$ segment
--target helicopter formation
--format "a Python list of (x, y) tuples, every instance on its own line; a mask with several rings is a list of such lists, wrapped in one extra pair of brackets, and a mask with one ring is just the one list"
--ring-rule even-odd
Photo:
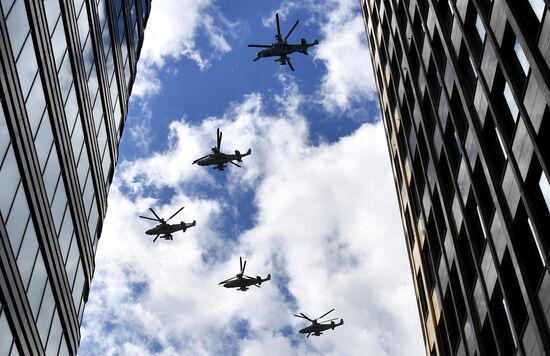
[[(248, 47), (263, 48), (256, 55), (254, 61), (268, 57), (280, 57), (274, 60), (281, 65), (288, 65), (291, 70), (295, 71), (290, 59), (289, 55), (296, 52), (308, 55), (308, 49), (318, 44), (319, 40), (314, 40), (309, 44), (306, 39), (301, 39), (299, 44), (289, 44), (287, 40), (299, 23), (298, 19), (283, 39), (280, 28), (279, 14), (276, 13), (277, 34), (275, 36), (275, 41), (271, 45), (255, 44), (249, 44)], [(229, 163), (240, 168), (243, 167), (234, 161), (241, 163), (244, 157), (251, 155), (250, 147), (244, 154), (235, 149), (234, 154), (221, 152), (222, 133), (218, 127), (216, 135), (216, 146), (212, 147), (210, 153), (195, 160), (191, 163), (200, 166), (213, 166), (214, 170), (224, 171)], [(167, 219), (161, 218), (151, 207), (149, 209), (155, 217), (143, 216), (139, 218), (159, 222), (156, 226), (145, 231), (146, 235), (155, 236), (153, 243), (159, 238), (169, 241), (173, 240), (173, 234), (179, 231), (185, 233), (188, 228), (196, 226), (195, 219), (190, 223), (181, 222), (173, 224), (167, 223), (185, 208), (182, 207)], [(260, 276), (252, 277), (244, 274), (246, 263), (240, 256), (240, 270), (238, 274), (218, 283), (226, 288), (234, 288), (239, 291), (245, 292), (252, 286), (260, 288), (262, 284), (271, 280), (271, 273), (264, 278)], [(322, 321), (318, 321), (336, 309), (332, 309), (320, 317), (311, 319), (302, 313), (293, 314), (297, 317), (305, 319), (312, 324), (299, 330), (301, 334), (320, 336), (324, 331), (337, 328), (345, 323), (342, 318), (338, 323), (333, 322), (339, 318)]]

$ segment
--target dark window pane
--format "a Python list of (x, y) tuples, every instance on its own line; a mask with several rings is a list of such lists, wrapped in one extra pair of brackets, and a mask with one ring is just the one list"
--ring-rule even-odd
[(0, 200), (0, 212), (5, 221), (6, 221), (12, 201), (17, 189), (20, 180), (20, 176), (15, 157), (12, 147), (10, 146), (0, 169), (0, 185), (2, 188), (2, 197)]

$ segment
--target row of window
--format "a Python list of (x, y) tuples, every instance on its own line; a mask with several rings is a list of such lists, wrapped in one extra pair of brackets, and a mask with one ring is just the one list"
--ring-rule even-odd
[[(485, 241), (489, 234), (487, 227), (490, 223), (490, 220), (485, 220), (488, 218), (484, 218), (482, 210), (477, 204), (473, 203), (469, 203), (466, 208), (473, 213), (473, 218), (466, 219), (469, 221), (477, 222), (476, 226), (478, 227), (477, 234), (479, 236)], [(518, 120), (518, 113), (519, 111), (511, 93), (510, 87), (506, 81), (502, 92), (503, 97), (503, 101), (507, 106), (510, 112), (510, 115), (515, 122), (519, 121)], [(528, 63), (526, 59), (525, 55), (521, 46), (514, 37), (514, 44), (513, 48), (521, 69), (526, 76), (528, 75), (529, 71)], [(545, 174), (541, 174), (539, 184), (540, 190), (546, 202), (546, 205), (548, 205), (548, 200), (546, 197), (550, 195), (550, 187), (546, 188), (548, 184)], [(499, 129), (493, 125), (492, 128), (498, 142), (501, 147), (501, 151), (503, 155), (505, 160), (507, 160), (507, 151), (505, 148), (506, 145), (503, 141), (502, 134), (500, 134)], [(422, 191), (423, 183), (421, 182), (417, 185), (415, 185), (415, 180), (413, 179), (410, 187), (411, 191), (416, 192), (416, 194), (413, 199), (417, 200), (422, 198)], [(456, 130), (455, 134), (451, 136), (455, 137), (450, 147), (457, 146), (457, 152), (460, 152), (461, 150), (460, 140), (456, 136)], [(477, 77), (477, 72), (475, 66), (472, 62), (471, 58), (468, 55), (466, 65), (470, 67), (475, 77)], [(478, 32), (483, 41), (485, 36), (485, 32), (479, 33), (481, 30), (485, 31), (485, 28), (479, 26), (479, 15), (476, 21), (477, 29), (478, 27)], [(542, 257), (543, 253), (540, 248), (540, 247), (536, 238), (533, 241), (537, 247), (536, 251), (538, 255)], [(412, 143), (412, 152), (414, 152), (416, 145), (413, 141), (416, 140), (416, 136), (412, 136), (413, 140), (410, 139), (408, 134), (407, 137), (407, 141)], [(379, 84), (380, 88), (384, 88), (383, 84), (378, 71)], [(407, 230), (412, 234), (412, 230), (411, 228), (412, 224), (408, 221), (406, 221), (409, 228)], [(535, 233), (531, 223), (528, 223), (533, 236)], [(387, 125), (391, 137), (391, 131), (392, 129), (391, 124)], [(506, 310), (506, 301), (502, 299), (502, 304)], [(420, 175), (420, 181), (422, 181), (423, 173), (419, 171)], [(371, 35), (371, 46), (375, 49)], [(397, 171), (400, 171), (398, 166), (393, 168)], [(388, 93), (388, 97), (391, 98), (392, 93)], [(420, 137), (423, 131), (419, 131), (419, 135)], [(419, 144), (423, 140), (419, 138)], [(509, 314), (507, 318), (510, 322), (510, 318)], [(396, 67), (393, 63), (392, 61), (392, 67)], [(416, 167), (418, 165), (414, 164), (412, 165)], [(412, 171), (416, 172), (417, 168)], [(458, 162), (461, 160), (456, 160), (454, 161)], [(484, 246), (484, 242), (482, 242), (482, 246)], [(437, 261), (440, 259), (435, 259), (433, 260)], [(484, 250), (480, 249), (481, 253)], [(382, 52), (384, 48), (382, 45)], [(397, 72), (394, 69), (393, 72)], [(547, 190), (549, 193), (545, 193)], [(416, 208), (419, 206), (416, 204)], [(431, 64), (429, 67), (432, 68)], [(429, 257), (430, 253), (427, 254)], [(427, 265), (430, 266), (429, 262)], [(492, 215), (492, 210), (490, 210)], [(396, 74), (393, 75), (396, 77)], [(388, 115), (388, 112), (385, 113)], [(395, 162), (398, 164), (398, 161)], [(428, 77), (430, 76), (428, 73)]]

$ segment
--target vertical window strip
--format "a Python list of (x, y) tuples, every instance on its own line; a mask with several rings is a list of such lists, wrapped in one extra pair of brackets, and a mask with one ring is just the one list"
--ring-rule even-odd
[(545, 262), (543, 253), (536, 235), (534, 227), (533, 227), (531, 219), (528, 217), (527, 221), (533, 238), (535, 241), (536, 246), (539, 254), (539, 256), (544, 267), (546, 267), (546, 262)]
[(503, 94), (511, 114), (514, 121), (515, 122), (517, 122), (517, 119), (519, 112), (517, 105), (511, 91), (510, 87), (507, 82), (506, 82)]
[(539, 180), (539, 186), (548, 210), (549, 213), (550, 211), (550, 185), (546, 176), (544, 172), (543, 172), (540, 179)]
[(502, 152), (505, 159), (506, 160), (508, 160), (508, 156), (506, 152), (505, 146), (502, 138), (500, 132), (497, 127), (495, 127), (495, 131), (497, 135), (497, 139), (498, 139), (500, 145), (501, 151)]
[(505, 299), (502, 299), (503, 306), (505, 311), (506, 319), (507, 317), (508, 326), (512, 335), (512, 337), (514, 344), (514, 345), (517, 350), (518, 343), (513, 329), (511, 316), (506, 302)]

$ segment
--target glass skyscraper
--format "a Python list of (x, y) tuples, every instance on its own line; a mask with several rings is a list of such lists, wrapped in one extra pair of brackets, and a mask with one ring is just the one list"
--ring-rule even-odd
[(371, 58), (380, 98), (380, 107), (392, 164), (427, 355), (549, 355), (550, 350), (550, 14), (546, 0), (361, 0)]
[(118, 154), (118, 146), (126, 118), (129, 97), (136, 72), (136, 66), (151, 5), (149, 0), (1, 0), (0, 34), (0, 355), (76, 354), (80, 339), (79, 328), (94, 271), (94, 257), (107, 207), (107, 196)]

